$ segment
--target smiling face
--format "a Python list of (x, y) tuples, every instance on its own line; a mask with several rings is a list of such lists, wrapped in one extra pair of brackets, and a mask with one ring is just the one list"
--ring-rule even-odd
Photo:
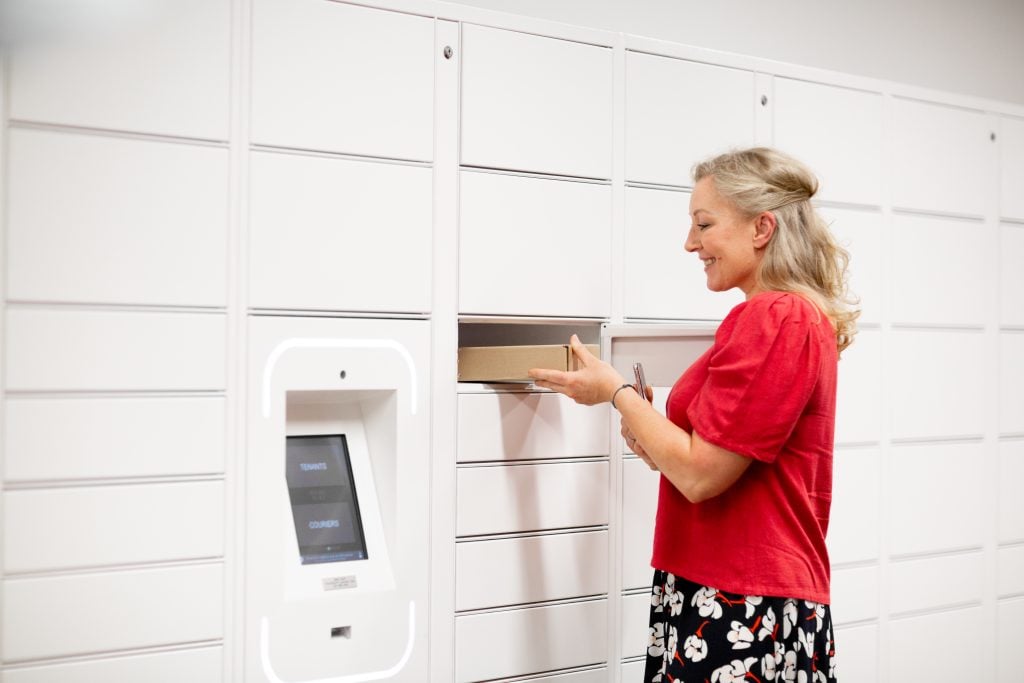
[(686, 251), (696, 254), (703, 261), (709, 290), (723, 292), (738, 286), (749, 298), (757, 292), (757, 269), (763, 256), (763, 248), (768, 242), (775, 227), (774, 216), (768, 211), (750, 219), (740, 213), (732, 203), (720, 194), (710, 176), (698, 181), (691, 196), (690, 204), (691, 226), (685, 244)]

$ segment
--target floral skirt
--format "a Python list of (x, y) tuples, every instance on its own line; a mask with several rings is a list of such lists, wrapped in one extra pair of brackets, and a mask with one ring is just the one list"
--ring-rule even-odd
[(649, 643), (644, 683), (769, 683), (836, 683), (835, 656), (830, 609), (828, 605), (798, 599), (737, 595), (700, 585), (656, 569), (653, 584)]

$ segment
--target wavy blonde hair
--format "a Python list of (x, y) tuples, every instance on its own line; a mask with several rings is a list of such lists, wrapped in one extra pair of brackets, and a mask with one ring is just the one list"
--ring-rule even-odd
[(835, 331), (838, 349), (840, 353), (852, 343), (856, 330), (855, 322), (860, 313), (855, 307), (858, 301), (849, 295), (847, 288), (849, 254), (835, 240), (826, 222), (817, 214), (810, 201), (819, 188), (817, 178), (806, 166), (792, 157), (770, 148), (759, 147), (732, 151), (696, 164), (692, 172), (695, 183), (710, 176), (717, 191), (745, 215), (752, 218), (767, 210), (775, 215), (777, 226), (767, 246), (756, 275), (759, 287), (766, 290), (794, 292), (805, 297), (829, 317)]

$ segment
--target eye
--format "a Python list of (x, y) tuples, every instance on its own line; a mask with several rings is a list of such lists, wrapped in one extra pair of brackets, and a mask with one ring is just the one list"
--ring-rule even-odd
[(704, 223), (698, 223), (697, 226), (702, 231), (711, 226), (709, 225), (711, 224)]

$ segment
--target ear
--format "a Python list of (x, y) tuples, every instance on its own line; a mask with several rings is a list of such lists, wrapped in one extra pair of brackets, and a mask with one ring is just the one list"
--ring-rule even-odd
[(754, 220), (755, 233), (753, 243), (754, 247), (758, 249), (764, 248), (770, 241), (774, 234), (777, 224), (775, 215), (769, 211), (765, 211), (758, 215)]

